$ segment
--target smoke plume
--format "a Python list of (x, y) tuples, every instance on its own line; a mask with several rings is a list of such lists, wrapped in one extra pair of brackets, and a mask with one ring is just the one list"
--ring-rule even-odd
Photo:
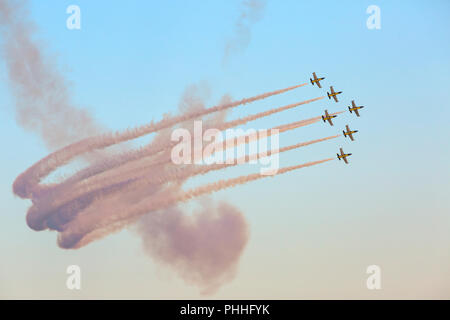
[(241, 2), (242, 7), (242, 11), (237, 20), (235, 26), (235, 33), (233, 37), (227, 41), (225, 46), (223, 62), (227, 63), (232, 54), (240, 53), (246, 49), (249, 44), (251, 40), (251, 27), (262, 18), (266, 4), (266, 0), (245, 0)]
[(236, 270), (237, 264), (248, 240), (249, 234), (248, 226), (242, 213), (236, 208), (224, 202), (220, 202), (216, 205), (211, 202), (199, 201), (202, 207), (200, 211), (189, 216), (178, 206), (171, 207), (161, 212), (157, 211), (144, 216), (137, 226), (137, 231), (142, 237), (145, 251), (161, 263), (175, 269), (186, 281), (200, 286), (203, 294), (213, 293), (221, 285), (234, 277)]
[(53, 60), (44, 55), (43, 46), (36, 38), (35, 33), (38, 28), (28, 20), (28, 13), (23, 1), (16, 1), (0, 0), (0, 23), (1, 53), (6, 65), (9, 83), (14, 99), (17, 122), (25, 129), (39, 135), (50, 150), (55, 149), (89, 136), (96, 135), (105, 130), (90, 116), (86, 110), (75, 107), (70, 97), (67, 82), (59, 71)]

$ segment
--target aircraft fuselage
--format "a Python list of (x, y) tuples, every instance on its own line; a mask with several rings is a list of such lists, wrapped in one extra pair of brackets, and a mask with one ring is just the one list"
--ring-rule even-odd
[(340, 159), (345, 158), (351, 155), (351, 152), (350, 154), (338, 155), (339, 160)]
[(330, 115), (328, 116), (322, 116), (323, 121), (325, 121), (329, 120), (333, 118), (335, 118), (338, 116), (336, 115)]

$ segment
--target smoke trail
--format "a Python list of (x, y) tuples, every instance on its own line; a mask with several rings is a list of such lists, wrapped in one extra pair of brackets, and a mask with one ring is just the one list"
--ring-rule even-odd
[(246, 0), (242, 2), (243, 9), (235, 25), (235, 36), (226, 43), (225, 48), (223, 62), (226, 63), (232, 54), (243, 51), (247, 47), (250, 42), (251, 38), (251, 26), (255, 23), (259, 21), (262, 17), (263, 12), (266, 5), (266, 1), (260, 0)]
[[(275, 111), (279, 112), (305, 103), (306, 102), (297, 103), (271, 110), (247, 117), (224, 123), (218, 125), (216, 129), (221, 130), (247, 123), (249, 119), (254, 120), (271, 114)], [(156, 150), (153, 150), (148, 153), (144, 151), (131, 157), (122, 158), (122, 162), (115, 161), (109, 165), (103, 165), (101, 169), (93, 171), (89, 168), (87, 169), (90, 173), (86, 173), (80, 172), (85, 180), (88, 176), (96, 174), (113, 168), (120, 165), (124, 165), (126, 162), (138, 160), (149, 155), (154, 155)], [(245, 135), (246, 139), (238, 139), (236, 143), (234, 138), (215, 143), (211, 148), (209, 153), (204, 152), (204, 157), (211, 156), (213, 152), (219, 152), (231, 147), (234, 147), (244, 143), (249, 143), (254, 141), (257, 138), (253, 136), (247, 137)], [(284, 132), (315, 123), (321, 120), (321, 116), (317, 116), (312, 118), (278, 126), (268, 130), (268, 136), (274, 134), (276, 129), (280, 133)], [(147, 167), (153, 167), (170, 163), (172, 161), (170, 153), (165, 156), (148, 163)], [(181, 142), (177, 141), (171, 141), (158, 149), (158, 152), (170, 150)], [(333, 115), (345, 112), (343, 111), (331, 114)]]
[[(118, 185), (122, 187), (121, 191), (122, 196), (128, 187), (131, 191), (139, 187), (142, 188), (149, 184), (154, 185), (167, 183), (167, 179), (165, 177), (178, 174), (180, 176), (185, 175), (186, 180), (191, 176), (186, 170), (176, 166), (175, 169), (167, 168), (162, 170), (151, 161), (143, 167), (131, 164), (131, 168), (134, 172), (126, 171), (127, 167), (112, 171), (112, 175), (116, 174), (116, 179), (111, 180), (111, 176), (107, 176), (101, 175), (92, 179), (87, 178), (80, 184), (70, 185), (64, 184), (59, 187), (59, 191), (55, 191), (45, 197), (41, 196), (34, 207), (31, 208), (27, 216), (27, 222), (30, 227), (35, 230), (42, 230), (48, 226), (42, 223), (66, 202), (75, 213), (79, 211), (72, 209), (80, 206), (79, 202), (72, 203), (83, 195), (89, 199), (95, 195), (104, 197), (108, 194), (116, 190), (114, 186)], [(279, 132), (283, 132), (314, 123), (319, 121), (322, 117), (318, 116), (313, 118), (275, 127)], [(259, 137), (250, 136), (249, 139), (238, 139), (237, 143), (232, 142), (234, 146), (244, 143), (251, 142)], [(214, 149), (216, 152), (230, 147), (232, 144), (228, 142), (224, 144), (217, 144)], [(81, 201), (83, 208), (92, 201)], [(165, 162), (170, 165), (170, 157)], [(200, 173), (207, 168), (203, 168), (199, 171)], [(269, 135), (275, 131), (270, 130)], [(100, 208), (95, 209), (101, 213)], [(195, 172), (195, 168), (190, 170)], [(71, 216), (70, 211), (67, 215)], [(149, 179), (148, 183), (145, 179)], [(141, 171), (143, 168), (145, 172)]]
[(33, 192), (33, 185), (37, 184), (41, 179), (49, 174), (60, 166), (64, 165), (74, 158), (81, 155), (98, 149), (102, 149), (116, 144), (137, 138), (150, 133), (169, 128), (179, 123), (197, 118), (217, 112), (225, 111), (231, 108), (263, 99), (301, 87), (308, 83), (306, 83), (262, 94), (250, 98), (246, 98), (228, 104), (220, 105), (206, 109), (177, 116), (172, 117), (168, 117), (156, 123), (152, 122), (146, 125), (120, 133), (111, 134), (111, 133), (85, 139), (65, 147), (49, 155), (31, 167), (17, 178), (13, 185), (13, 190), (15, 194), (23, 198), (31, 196)]
[(183, 181), (194, 176), (242, 164), (278, 153), (281, 153), (302, 147), (336, 138), (341, 135), (331, 136), (300, 143), (263, 153), (254, 154), (237, 159), (232, 163), (225, 163), (219, 164), (172, 167), (164, 171), (148, 170), (148, 168), (136, 167), (134, 171), (125, 171), (111, 177), (102, 177), (97, 180), (91, 181), (87, 181), (78, 189), (74, 187), (69, 193), (58, 198), (58, 202), (51, 204), (56, 208), (67, 202), (72, 201), (84, 195), (87, 195), (93, 192), (100, 195), (105, 189), (107, 193), (113, 186), (119, 186), (122, 192), (131, 191), (139, 188), (143, 188), (153, 185), (161, 185), (175, 181)]
[[(144, 176), (141, 181), (132, 182), (120, 189), (120, 194), (114, 194), (110, 196), (106, 196), (102, 199), (103, 201), (92, 206), (89, 211), (82, 213), (86, 220), (84, 223), (76, 223), (77, 228), (83, 224), (87, 226), (87, 230), (81, 232), (78, 230), (74, 236), (72, 231), (66, 230), (68, 232), (62, 234), (59, 242), (62, 247), (69, 247), (85, 245), (89, 242), (86, 240), (81, 244), (76, 245), (86, 232), (92, 232), (98, 225), (106, 226), (110, 225), (114, 227), (115, 219), (110, 212), (127, 212), (129, 208), (127, 203), (124, 207), (123, 200), (132, 195), (134, 200), (139, 190), (151, 190), (147, 185), (160, 183), (162, 184), (166, 182), (164, 178), (159, 181), (156, 176), (152, 181), (146, 181)], [(42, 216), (38, 211), (30, 211), (27, 220), (32, 227), (34, 223), (29, 221), (40, 221), (46, 216)], [(169, 198), (177, 192), (169, 188), (168, 195), (163, 192), (161, 193), (157, 193), (155, 197), (155, 203), (157, 203), (159, 198)], [(166, 205), (171, 205), (175, 202), (168, 201)], [(162, 177), (170, 175), (170, 171), (169, 173), (162, 174)], [(106, 214), (104, 213), (107, 212), (108, 217), (100, 217)], [(285, 127), (293, 127), (291, 123)], [(38, 218), (32, 219), (33, 216), (37, 216)], [(189, 177), (187, 174), (183, 179)], [(137, 198), (144, 196), (140, 194)], [(315, 122), (320, 117), (316, 117)], [(119, 224), (119, 228), (124, 226)], [(136, 221), (133, 217), (132, 221)], [(158, 207), (155, 209), (162, 209)], [(105, 220), (101, 222), (104, 218)], [(70, 225), (68, 227), (70, 230)], [(103, 235), (107, 233), (106, 231)], [(92, 238), (96, 239), (97, 237)]]
[(241, 125), (243, 125), (251, 121), (252, 121), (277, 113), (284, 111), (306, 104), (323, 99), (326, 96), (321, 96), (323, 97), (319, 97), (303, 101), (276, 108), (263, 112), (253, 115), (248, 116), (243, 118), (231, 121), (228, 122), (223, 124), (224, 125), (218, 127), (219, 130), (223, 130)]
[[(185, 202), (197, 197), (210, 194), (221, 190), (264, 178), (277, 176), (295, 170), (312, 166), (333, 160), (334, 158), (322, 159), (324, 160), (315, 161), (293, 166), (281, 168), (275, 175), (271, 176), (256, 174), (252, 174), (226, 180), (222, 180), (192, 189), (184, 192), (176, 188), (168, 188), (154, 195), (143, 199), (139, 202), (131, 203), (124, 209), (117, 197), (112, 197), (106, 202), (100, 202), (111, 208), (116, 208), (117, 215), (108, 215), (102, 214), (99, 207), (89, 208), (90, 213), (77, 217), (76, 225), (69, 225), (59, 234), (58, 241), (59, 245), (64, 248), (79, 248), (112, 232), (121, 229), (125, 226), (135, 221), (145, 214), (151, 212), (166, 208), (181, 202)], [(126, 210), (125, 214), (121, 209)]]
[[(312, 124), (316, 123), (322, 119), (320, 116), (315, 117), (299, 121), (275, 127), (268, 130), (267, 137), (277, 133), (281, 133), (298, 128), (306, 126)], [(217, 143), (209, 149), (215, 152), (219, 152), (231, 147), (235, 147), (245, 143), (250, 143), (256, 140), (260, 139), (260, 136), (251, 135), (246, 137), (245, 135), (246, 139), (240, 139), (232, 138), (225, 141)], [(346, 111), (339, 111), (330, 115), (337, 115)], [(212, 151), (211, 153), (204, 153), (204, 156), (207, 157), (212, 155)], [(156, 163), (161, 164), (161, 161)]]
[[(146, 163), (136, 162), (130, 164), (120, 161), (122, 167), (116, 170), (111, 174), (107, 176), (101, 175), (92, 179), (89, 178), (102, 172), (115, 168), (120, 163), (116, 162), (111, 166), (103, 166), (101, 170), (92, 171), (90, 167), (86, 170), (91, 174), (82, 173), (80, 178), (80, 173), (75, 175), (79, 179), (70, 179), (65, 183), (84, 180), (82, 185), (77, 189), (75, 187), (65, 194), (69, 194), (71, 199), (78, 198), (81, 194), (91, 192), (103, 188), (104, 185), (110, 186), (116, 183), (124, 183), (132, 179), (151, 179), (153, 184), (167, 182), (164, 177), (170, 175), (172, 176), (176, 174), (181, 175), (187, 175), (185, 167), (178, 167), (172, 168), (169, 172), (152, 170), (153, 167), (170, 162), (169, 156), (161, 161), (146, 161)], [(279, 132), (283, 132), (318, 122), (321, 118), (321, 116), (275, 127)], [(241, 124), (245, 122), (247, 118), (261, 117), (274, 112), (278, 112), (319, 99), (317, 98), (263, 112), (253, 116), (228, 122), (229, 123)], [(193, 171), (199, 173), (212, 170), (212, 168), (204, 166)], [(225, 143), (225, 148), (223, 143), (216, 146), (214, 151), (219, 151), (220, 147), (224, 149), (231, 146), (231, 143)], [(238, 145), (244, 143), (251, 142), (255, 139), (239, 139), (237, 142)], [(59, 202), (69, 201), (65, 195), (59, 195)], [(168, 143), (163, 140), (170, 148), (174, 147), (174, 143)], [(221, 128), (229, 126), (225, 122), (225, 126), (217, 125)], [(320, 139), (312, 141), (319, 141), (324, 141)], [(142, 158), (147, 154), (141, 154)], [(189, 173), (186, 178), (191, 177)]]
[(252, 174), (231, 179), (218, 181), (207, 185), (196, 188), (186, 192), (180, 197), (179, 201), (186, 201), (191, 199), (205, 194), (209, 194), (215, 192), (228, 188), (247, 183), (253, 181), (268, 177), (271, 177), (279, 175), (295, 170), (316, 165), (333, 160), (335, 158), (330, 158), (292, 166), (279, 169), (277, 173), (271, 176), (256, 174)]
[(27, 19), (27, 12), (21, 0), (16, 2), (5, 0), (0, 0), (0, 17), (1, 53), (6, 63), (9, 85), (14, 96), (17, 123), (27, 130), (38, 134), (43, 140), (49, 149), (55, 149), (89, 136), (96, 135), (104, 131), (99, 124), (95, 122), (86, 110), (76, 108), (71, 101), (65, 79), (61, 75), (53, 61), (44, 55), (41, 44), (33, 38), (36, 27)]
[[(145, 157), (152, 156), (160, 152), (171, 150), (174, 147), (180, 142), (174, 141), (167, 142), (168, 139), (160, 139), (160, 141), (153, 141), (151, 146), (132, 152), (128, 152), (122, 155), (119, 155), (108, 161), (104, 161), (100, 165), (89, 167), (79, 172), (70, 179), (67, 180), (67, 183), (71, 183), (83, 180), (89, 177), (114, 168), (125, 165), (127, 163), (133, 161), (141, 160)], [(323, 97), (316, 98), (272, 109), (232, 121), (216, 123), (215, 129), (224, 130), (234, 127), (277, 113), (322, 99)], [(161, 158), (157, 161), (153, 161), (147, 165), (151, 167), (167, 163), (170, 161), (170, 154), (165, 158)], [(298, 121), (297, 128), (308, 122), (312, 123), (313, 119)], [(313, 120), (320, 119), (320, 117), (317, 117)]]
[[(170, 150), (180, 142), (174, 141), (167, 142), (168, 139), (161, 139), (157, 141), (154, 140), (150, 146), (131, 152), (126, 153), (105, 161), (98, 165), (89, 167), (77, 173), (77, 174), (67, 181), (67, 183), (71, 183), (85, 179), (91, 176), (122, 165), (132, 161), (140, 160), (144, 157), (148, 157), (164, 151)], [(245, 124), (249, 122), (302, 105), (310, 103), (325, 98), (323, 97), (316, 98), (272, 109), (242, 118), (226, 122), (215, 123), (214, 129), (223, 130)], [(148, 166), (154, 166), (166, 163), (170, 161), (170, 155), (165, 158), (162, 158), (158, 161), (153, 161)], [(229, 99), (226, 95), (225, 99)], [(208, 124), (205, 128), (208, 129)]]
[[(119, 166), (131, 161), (139, 159), (145, 156), (154, 154), (158, 152), (170, 149), (179, 142), (167, 143), (168, 137), (161, 139), (157, 136), (150, 146), (134, 151), (128, 151), (124, 154), (105, 160), (98, 164), (87, 168), (79, 172), (65, 182), (64, 185), (74, 183), (88, 178), (88, 177)], [(24, 197), (27, 195), (35, 193), (39, 191), (37, 185), (41, 179), (45, 177), (60, 166), (65, 165), (67, 161), (58, 162), (61, 157), (56, 154), (52, 160), (52, 155), (46, 157), (17, 178), (13, 186), (14, 192), (18, 195)], [(224, 123), (218, 123), (217, 126), (220, 129), (228, 128), (242, 124), (252, 120), (301, 105), (315, 101), (322, 98), (315, 98), (264, 112), (244, 118)], [(170, 161), (170, 155), (159, 161), (153, 161), (152, 165), (164, 164)], [(39, 175), (39, 170), (43, 167), (48, 170), (41, 172), (41, 176), (37, 176), (33, 180), (32, 175)], [(45, 165), (52, 162), (53, 166)], [(305, 121), (300, 121), (299, 124), (303, 123)], [(198, 111), (198, 106), (195, 107)]]
[[(30, 227), (35, 230), (41, 230), (46, 228), (49, 226), (43, 222), (50, 216), (56, 214), (55, 209), (59, 207), (63, 203), (79, 196), (72, 187), (66, 188), (64, 184), (59, 190), (52, 190), (51, 192), (45, 193), (35, 200), (35, 204), (29, 211), (27, 215), (27, 222)], [(321, 117), (317, 117), (277, 127), (281, 132), (293, 129), (319, 121)], [(77, 213), (78, 211), (78, 207), (84, 208), (90, 206), (92, 201), (88, 200), (87, 202), (71, 204), (69, 204), (66, 215), (72, 219), (72, 212)], [(96, 191), (85, 185), (90, 181), (83, 181), (81, 188), (81, 193), (86, 193)], [(133, 182), (129, 177), (118, 183), (125, 186), (129, 184), (133, 185), (138, 182)], [(110, 189), (110, 186), (105, 186), (106, 192), (109, 193), (115, 190), (115, 188)], [(116, 204), (116, 206), (109, 209), (113, 211), (121, 204)], [(95, 209), (99, 212), (103, 212), (100, 207)], [(100, 195), (105, 196), (103, 191), (100, 190)], [(62, 221), (70, 220), (68, 217)], [(35, 183), (38, 181), (31, 181), (31, 183)], [(157, 170), (161, 170), (161, 168), (156, 168)], [(63, 227), (58, 227), (57, 230), (58, 230)], [(121, 195), (124, 197), (123, 191)], [(219, 146), (215, 149), (218, 150)], [(126, 211), (126, 208), (122, 209)]]
[(159, 177), (159, 183), (165, 183), (176, 180), (184, 180), (199, 174), (205, 174), (212, 171), (220, 170), (226, 168), (231, 167), (242, 164), (265, 157), (273, 155), (277, 153), (281, 153), (296, 149), (317, 143), (329, 140), (334, 139), (342, 135), (335, 135), (327, 137), (299, 143), (292, 145), (273, 150), (269, 150), (264, 153), (260, 153), (242, 157), (235, 160), (234, 163), (229, 163), (206, 165), (202, 165), (196, 166), (191, 170), (186, 170), (186, 168), (178, 169), (168, 173), (163, 177)]
[[(303, 120), (296, 122), (284, 125), (279, 126), (272, 129), (277, 129), (280, 131), (278, 132), (283, 132), (312, 124), (313, 124), (321, 120), (322, 118), (321, 116), (317, 116), (312, 118)], [(340, 111), (330, 114), (331, 115), (336, 115), (346, 112), (344, 111)]]
[[(89, 167), (79, 172), (67, 181), (67, 183), (71, 183), (82, 180), (94, 175), (116, 167), (122, 166), (129, 162), (141, 160), (145, 157), (153, 156), (158, 153), (170, 150), (178, 144), (178, 141), (173, 141), (167, 142), (168, 139), (160, 139), (160, 141), (155, 141), (149, 146), (135, 151), (120, 155), (109, 160), (104, 161), (98, 165)], [(214, 129), (221, 130), (225, 130), (234, 127), (277, 113), (306, 104), (325, 98), (323, 97), (316, 98), (272, 109), (252, 115), (227, 122), (216, 123)], [(161, 158), (157, 161), (153, 161), (147, 166), (155, 166), (167, 163), (171, 160), (169, 153), (165, 158)], [(308, 120), (299, 121), (299, 124), (304, 123), (308, 122)], [(213, 127), (206, 125), (206, 129)], [(302, 125), (299, 125), (294, 128), (300, 127)]]

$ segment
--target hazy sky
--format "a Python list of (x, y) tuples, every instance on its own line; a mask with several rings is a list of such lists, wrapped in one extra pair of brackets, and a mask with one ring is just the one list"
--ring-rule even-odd
[[(352, 99), (365, 106), (359, 119), (347, 112), (337, 118), (333, 127), (321, 123), (280, 135), (281, 146), (340, 133), (346, 124), (359, 131), (354, 142), (341, 138), (286, 153), (281, 156), (281, 165), (291, 165), (334, 156), (340, 146), (352, 154), (349, 165), (336, 161), (217, 193), (212, 198), (226, 200), (242, 210), (250, 226), (250, 239), (240, 261), (236, 277), (211, 296), (201, 296), (197, 287), (187, 284), (169, 269), (156, 263), (142, 252), (140, 238), (132, 231), (126, 230), (77, 250), (62, 250), (57, 245), (55, 232), (33, 232), (25, 224), (25, 215), (30, 203), (13, 195), (11, 187), (16, 176), (50, 152), (38, 137), (17, 125), (12, 95), (8, 88), (5, 64), (0, 60), (0, 132), (3, 149), (0, 170), (0, 298), (271, 298), (450, 298), (450, 203), (449, 92), (450, 68), (450, 3), (446, 1), (268, 1), (260, 19), (251, 24), (245, 45), (224, 60), (226, 44), (237, 36), (236, 24), (242, 14), (241, 1), (134, 1), (120, 2), (76, 0), (66, 1), (30, 1), (30, 13), (38, 29), (35, 35), (45, 43), (45, 52), (57, 60), (60, 69), (69, 81), (73, 101), (89, 111), (99, 123), (113, 130), (126, 129), (176, 111), (181, 96), (186, 87), (193, 84), (210, 89), (209, 105), (213, 105), (226, 93), (238, 99), (308, 81), (312, 71), (326, 78), (321, 89), (310, 86), (239, 108), (231, 113), (232, 118), (323, 95), (330, 84), (344, 92), (338, 104), (327, 99), (251, 123), (248, 127), (265, 128), (320, 115), (326, 107), (331, 112), (344, 110)], [(247, 166), (194, 179), (192, 185), (258, 171), (259, 167)], [(78, 264), (82, 270), (82, 291), (71, 291), (66, 288), (66, 266)], [(366, 288), (366, 267), (375, 264), (382, 269), (382, 289), (371, 291)], [(68, 30), (66, 9), (71, 3), (81, 7), (81, 30)], [(373, 3), (381, 8), (381, 30), (368, 30), (366, 8)]]

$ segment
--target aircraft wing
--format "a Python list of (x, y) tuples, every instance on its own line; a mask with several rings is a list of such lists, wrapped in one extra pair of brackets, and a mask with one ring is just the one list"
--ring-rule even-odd
[(352, 107), (356, 107), (356, 105), (353, 99), (352, 101)]
[(313, 72), (313, 77), (315, 81), (315, 82), (319, 88), (322, 88), (320, 82), (321, 81), (317, 81), (318, 79), (315, 72)]
[(336, 95), (333, 96), (333, 97), (336, 102), (338, 102), (338, 99)]
[(349, 132), (350, 130), (348, 125), (346, 125), (346, 131)]
[(329, 125), (333, 126), (333, 122), (332, 122), (331, 118), (328, 118), (327, 121), (331, 124)]
[(331, 95), (332, 94), (336, 93), (335, 92), (333, 86), (330, 86)]
[(342, 148), (340, 148), (340, 154), (343, 155), (344, 153)]
[(346, 157), (343, 158), (343, 159), (346, 164), (348, 164), (348, 161)]
[(354, 140), (352, 133), (349, 133), (348, 135), (353, 142)]
[(359, 109), (355, 109), (354, 111), (357, 116), (359, 117), (360, 116), (358, 110)]

